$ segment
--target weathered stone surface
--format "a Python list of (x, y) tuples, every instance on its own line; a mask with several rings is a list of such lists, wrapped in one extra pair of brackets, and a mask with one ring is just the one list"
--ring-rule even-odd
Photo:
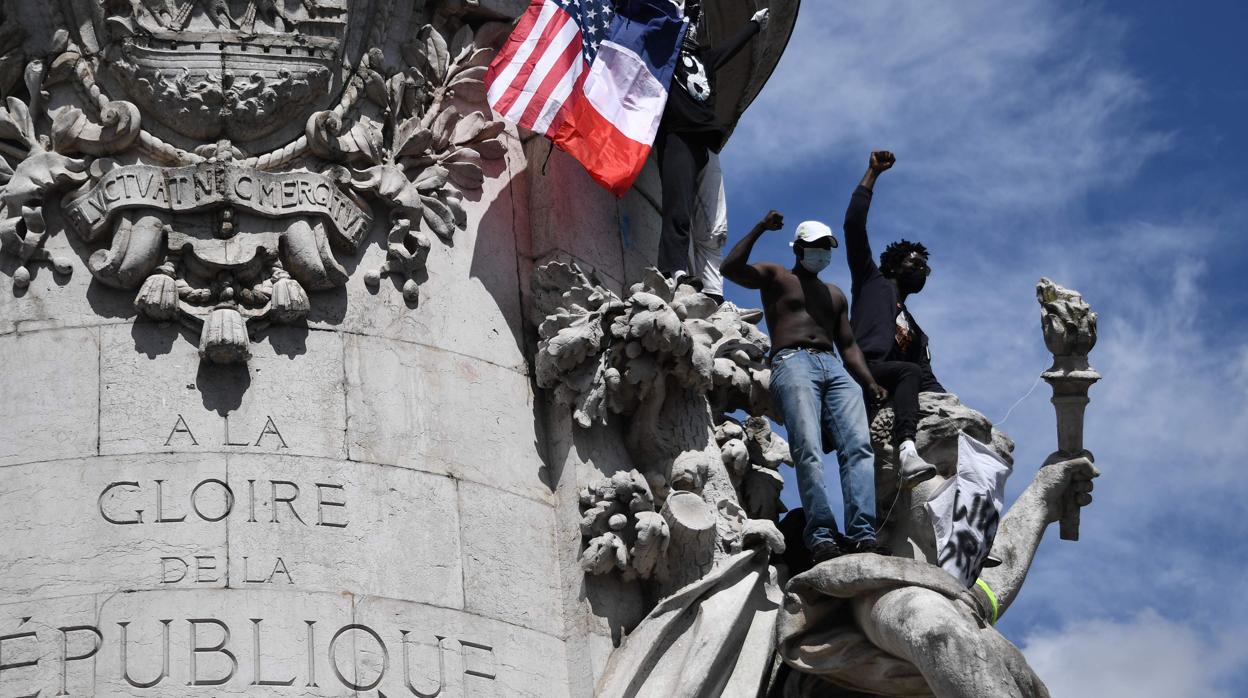
[(450, 608), (464, 607), (456, 485), (450, 478), (414, 471), (316, 459), (212, 453), (109, 457), (10, 467), (0, 499), (0, 525), (14, 532), (14, 541), (0, 552), (0, 567), (8, 580), (0, 604), (32, 597), (154, 589), (177, 590), (225, 587), (325, 591), (400, 598)]
[[(769, 374), (761, 359), (770, 344), (751, 322), (756, 313), (717, 303), (687, 286), (675, 287), (652, 269), (622, 298), (586, 276), (577, 265), (550, 263), (536, 270), (532, 286), (540, 339), (535, 365), (538, 384), (554, 391), (554, 404), (568, 406), (573, 425), (601, 437), (617, 428), (623, 432), (624, 466), (589, 476), (580, 493), (583, 570), (592, 575), (620, 572), (622, 582), (645, 578), (647, 593), (662, 599), (610, 656), (594, 690), (595, 695), (736, 696), (756, 691), (766, 672), (773, 645), (774, 609), (780, 594), (769, 554), (783, 552), (784, 543), (772, 520), (752, 520), (741, 507), (737, 488), (743, 484), (752, 458), (744, 439), (744, 429), (717, 434), (713, 414), (743, 408), (761, 415), (767, 408), (761, 396)], [(759, 464), (783, 460), (761, 433), (755, 449)]]
[[(325, 696), (434, 694), (461, 697), (483, 695), (566, 696), (561, 642), (544, 634), (453, 610), (381, 598), (325, 593), (292, 593), (246, 590), (196, 590), (173, 594), (154, 592), (68, 597), (0, 606), (0, 624), (32, 635), (6, 639), (5, 695), (54, 694), (64, 685), (70, 695), (131, 696), (172, 695), (201, 696), (268, 695)], [(62, 660), (62, 642), (67, 641), (69, 661)], [(124, 666), (121, 638), (126, 633)]]
[(51, 460), (95, 454), (100, 436), (97, 407), (100, 392), (99, 335), (96, 329), (66, 329), (0, 336), (0, 352), (7, 369), (0, 372), (0, 395), (6, 396), (0, 403), (0, 466), (16, 463)]
[[(337, 334), (277, 327), (268, 334), (267, 341), (253, 345), (255, 354), (248, 365), (201, 366), (195, 346), (168, 336), (168, 329), (142, 322), (131, 325), (102, 328), (99, 366), (108, 378), (100, 389), (101, 454), (156, 452), (248, 452), (345, 458), (345, 392), (343, 384), (343, 337)], [(314, 363), (298, 360), (306, 354), (318, 357)]]
[(657, 257), (662, 224), (661, 200), (661, 180), (659, 176), (657, 153), (653, 151), (633, 188), (618, 202), (619, 216), (623, 224), (622, 239), (624, 270), (623, 278), (631, 282), (641, 278)]
[(545, 415), (548, 473), (556, 488), (556, 532), (562, 607), (569, 637), (576, 637), (579, 641), (569, 643), (566, 650), (569, 658), (569, 688), (571, 695), (590, 695), (614, 648), (626, 630), (635, 626), (647, 611), (641, 580), (625, 580), (619, 575), (586, 575), (581, 563), (584, 540), (579, 526), (569, 525), (582, 520), (579, 489), (598, 478), (632, 467), (620, 432), (609, 429), (584, 430), (575, 427), (565, 415), (547, 410)]
[(351, 459), (447, 474), (549, 502), (551, 490), (541, 481), (541, 459), (538, 451), (532, 391), (528, 378), (515, 371), (445, 351), (395, 341), (349, 335), (344, 337), (347, 374), (347, 437)]
[[(1046, 459), (1046, 466), (1074, 458), (1094, 459), (1092, 453), (1084, 448), (1084, 413), (1089, 401), (1088, 393), (1091, 385), (1100, 380), (1100, 374), (1090, 366), (1087, 356), (1097, 341), (1097, 315), (1078, 292), (1062, 287), (1043, 277), (1037, 284), (1037, 299), (1042, 309), (1041, 324), (1046, 346), (1054, 356), (1054, 364), (1041, 375), (1053, 390), (1052, 403), (1056, 409), (1058, 449)], [(1078, 540), (1080, 513), (1078, 505), (1068, 500), (1060, 524), (1061, 537), (1065, 540)]]
[(542, 139), (534, 138), (526, 143), (525, 152), (530, 168), (527, 174), (530, 191), (528, 212), (532, 234), (532, 258), (544, 259), (561, 251), (591, 269), (618, 280), (625, 279), (618, 204), (612, 195), (595, 184), (579, 163), (566, 154), (555, 149), (546, 160), (550, 144)]
[[(440, 695), (463, 696), (520, 696), (536, 698), (575, 696), (567, 687), (564, 642), (547, 634), (470, 614), (427, 607), (415, 607), (389, 599), (365, 597), (356, 600), (354, 611), (355, 622), (393, 628), (412, 628), (411, 669), (412, 687), (423, 693), (432, 693), (438, 684), (432, 657), (434, 639), (440, 636), (444, 692)], [(395, 688), (393, 695), (414, 695), (411, 689)], [(392, 667), (401, 667), (397, 657), (392, 657)], [(424, 662), (420, 664), (418, 650), (423, 650)], [(425, 643), (423, 647), (416, 647), (417, 642)]]
[[(30, 332), (42, 329), (86, 327), (129, 322), (136, 314), (132, 296), (102, 291), (97, 283), (94, 288), (90, 273), (83, 258), (84, 245), (70, 236), (54, 235), (43, 244), (49, 253), (67, 260), (72, 273), (63, 275), (44, 268), (35, 269), (28, 287), (24, 289), (15, 288), (11, 274), (16, 262), (0, 253), (0, 336), (17, 331)], [(58, 212), (48, 217), (51, 228), (64, 227)]]
[(336, 592), (404, 599), (449, 608), (464, 608), (464, 598), (456, 485), (450, 478), (411, 470), (329, 460), (245, 454), (229, 456), (229, 483), (236, 493), (238, 512), (228, 519), (229, 587)]
[[(217, 483), (227, 481), (226, 456), (219, 454), (165, 454), (139, 457), (105, 457), (5, 467), (0, 495), (0, 526), (11, 533), (10, 541), (0, 549), (0, 605), (35, 598), (192, 586), (210, 588), (226, 586), (227, 525), (222, 522), (210, 522), (195, 513), (195, 508), (211, 519), (224, 512), (225, 495)], [(186, 583), (168, 584), (174, 577)]]
[(554, 532), (554, 511), (552, 507), (481, 485), (464, 482), (459, 487), (460, 532), (463, 555), (465, 608), (470, 611), (562, 637), (565, 632), (563, 619), (558, 610), (559, 591)]

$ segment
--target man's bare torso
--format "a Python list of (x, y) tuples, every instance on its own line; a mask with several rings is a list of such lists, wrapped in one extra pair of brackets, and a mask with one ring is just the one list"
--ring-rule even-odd
[(842, 291), (833, 284), (825, 284), (812, 274), (798, 275), (791, 270), (776, 264), (766, 263), (757, 265), (772, 271), (771, 280), (760, 289), (768, 328), (773, 342), (773, 352), (786, 348), (805, 347), (832, 351), (835, 346), (832, 331), (840, 314), (845, 311), (847, 302)]

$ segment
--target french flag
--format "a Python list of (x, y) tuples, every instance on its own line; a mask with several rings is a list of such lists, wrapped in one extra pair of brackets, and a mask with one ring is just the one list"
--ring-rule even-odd
[(619, 197), (624, 195), (638, 176), (651, 149), (662, 116), (686, 24), (679, 7), (670, 0), (533, 0), (486, 74), (489, 106), (503, 117), (551, 139), (555, 145), (576, 158), (596, 181)]

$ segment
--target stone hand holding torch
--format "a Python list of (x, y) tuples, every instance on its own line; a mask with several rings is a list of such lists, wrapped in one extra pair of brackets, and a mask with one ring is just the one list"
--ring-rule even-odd
[[(1093, 455), (1083, 447), (1084, 415), (1090, 386), (1102, 377), (1089, 365), (1088, 356), (1096, 341), (1096, 315), (1078, 292), (1064, 288), (1043, 277), (1035, 288), (1042, 311), (1041, 323), (1046, 346), (1054, 356), (1054, 364), (1041, 376), (1053, 389), (1052, 402), (1055, 408), (1057, 420), (1058, 449), (1046, 459), (1044, 466), (1080, 457), (1093, 460)], [(1060, 522), (1060, 535), (1063, 540), (1079, 540), (1079, 507), (1072, 492), (1067, 497)]]

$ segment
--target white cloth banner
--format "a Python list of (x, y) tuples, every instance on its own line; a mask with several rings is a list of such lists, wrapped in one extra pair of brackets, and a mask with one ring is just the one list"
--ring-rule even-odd
[(969, 588), (978, 577), (993, 543), (1002, 512), (1005, 483), (1013, 468), (987, 446), (960, 432), (957, 476), (946, 481), (926, 505), (935, 533), (938, 564)]

